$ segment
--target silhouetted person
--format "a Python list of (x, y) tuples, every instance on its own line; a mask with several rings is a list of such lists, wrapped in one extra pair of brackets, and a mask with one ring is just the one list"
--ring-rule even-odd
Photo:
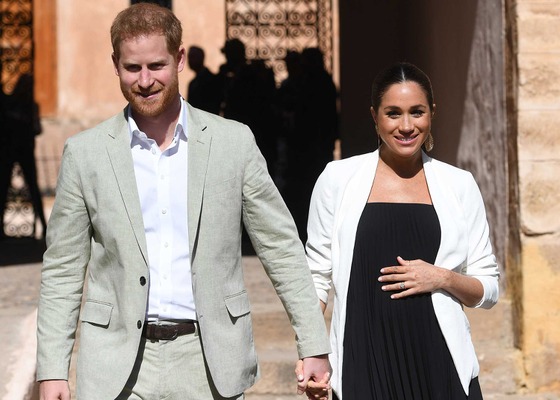
[(281, 83), (277, 91), (277, 102), (282, 118), (282, 135), (288, 140), (293, 141), (295, 135), (296, 113), (300, 107), (302, 92), (302, 69), (300, 53), (296, 51), (288, 51), (284, 59), (285, 64), (288, 75)]
[(289, 165), (293, 160), (291, 148), (297, 147), (296, 128), (296, 111), (298, 110), (301, 97), (302, 73), (300, 58), (300, 53), (294, 50), (288, 50), (284, 59), (287, 76), (280, 84), (277, 90), (276, 97), (276, 105), (281, 123), (281, 127), (278, 139), (278, 162), (277, 171), (278, 175), (277, 184), (282, 194), (285, 195), (286, 177), (286, 171)]
[(188, 49), (187, 57), (189, 68), (194, 71), (196, 75), (188, 85), (187, 100), (191, 105), (198, 108), (218, 115), (220, 113), (221, 93), (221, 87), (218, 81), (218, 77), (214, 74), (204, 65), (205, 53), (200, 47), (192, 46)]
[(307, 48), (302, 51), (301, 62), (303, 73), (302, 101), (303, 107), (300, 122), (301, 136), (308, 149), (313, 156), (314, 175), (313, 183), (327, 163), (333, 159), (333, 153), (334, 143), (337, 137), (338, 125), (337, 98), (337, 91), (331, 76), (324, 67), (323, 54), (319, 48)]
[(226, 59), (226, 62), (220, 66), (218, 74), (222, 88), (222, 98), (221, 113), (228, 118), (227, 115), (231, 113), (228, 97), (233, 82), (242, 68), (246, 66), (247, 61), (245, 51), (245, 45), (241, 40), (234, 38), (226, 41), (224, 46), (221, 50)]
[(273, 105), (276, 89), (273, 70), (266, 66), (264, 61), (259, 59), (247, 61), (245, 54), (245, 45), (238, 39), (229, 39), (222, 50), (226, 57), (226, 63), (221, 66), (219, 74), (224, 85), (224, 100), (222, 104), (223, 116), (247, 124), (253, 132), (258, 146), (267, 161), (268, 169), (271, 176), (275, 177), (275, 168), (277, 156), (277, 137), (279, 126), (277, 115), (273, 109)]
[(293, 104), (289, 95), (284, 95), (285, 104), (293, 109), (293, 129), (287, 141), (288, 164), (287, 162), (285, 197), (289, 208), (293, 215), (302, 241), (306, 242), (307, 216), (310, 198), (315, 181), (328, 162), (333, 160), (333, 150), (338, 128), (337, 91), (331, 76), (325, 69), (322, 52), (317, 48), (305, 48), (296, 62), (293, 58), (286, 62), (292, 64), (289, 68), (301, 68), (301, 72), (296, 72), (296, 76), (284, 85), (290, 87), (284, 91), (292, 93)]
[[(2, 143), (0, 177), (0, 215), (3, 220), (7, 199), (8, 190), (11, 182), (12, 172), (15, 162), (19, 163), (28, 187), (35, 216), (33, 227), (33, 233), (35, 233), (35, 220), (39, 219), (42, 226), (42, 237), (46, 231), (46, 223), (40, 191), (37, 182), (37, 176), (34, 151), (35, 147), (35, 136), (41, 133), (41, 128), (38, 110), (38, 106), (33, 97), (33, 79), (31, 75), (25, 74), (20, 77), (11, 95), (3, 95)], [(3, 227), (0, 235), (4, 235)]]

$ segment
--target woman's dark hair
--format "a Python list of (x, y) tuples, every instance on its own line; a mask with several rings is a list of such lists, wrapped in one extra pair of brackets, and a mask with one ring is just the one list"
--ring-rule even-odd
[(408, 82), (416, 82), (421, 88), (425, 94), (431, 111), (433, 111), (433, 93), (431, 83), (427, 75), (421, 70), (413, 64), (405, 62), (399, 62), (390, 66), (378, 74), (374, 80), (372, 86), (372, 90), (371, 103), (374, 110), (377, 111), (380, 105), (382, 97), (393, 84)]

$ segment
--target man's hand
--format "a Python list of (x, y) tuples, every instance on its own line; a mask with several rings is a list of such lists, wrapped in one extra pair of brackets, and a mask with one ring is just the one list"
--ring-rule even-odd
[(40, 400), (70, 400), (70, 391), (68, 381), (64, 380), (46, 380), (40, 382), (39, 390), (40, 396)]
[(306, 393), (308, 399), (313, 399), (328, 400), (328, 391), (330, 388), (329, 382), (331, 370), (327, 355), (318, 356), (305, 358), (297, 362), (295, 371), (298, 383), (297, 393), (300, 394)]

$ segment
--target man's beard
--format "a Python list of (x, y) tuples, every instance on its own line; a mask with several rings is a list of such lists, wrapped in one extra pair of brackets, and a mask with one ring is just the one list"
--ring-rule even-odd
[(174, 102), (179, 91), (178, 88), (178, 79), (176, 78), (166, 86), (158, 84), (151, 88), (148, 93), (153, 93), (158, 92), (156, 99), (146, 99), (139, 94), (144, 92), (141, 92), (136, 84), (131, 88), (124, 88), (121, 84), (121, 90), (125, 98), (129, 103), (133, 112), (139, 116), (146, 117), (156, 117), (162, 114)]

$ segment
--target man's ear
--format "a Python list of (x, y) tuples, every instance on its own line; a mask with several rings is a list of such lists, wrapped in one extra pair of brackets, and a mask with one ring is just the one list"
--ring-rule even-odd
[(178, 72), (180, 72), (184, 69), (186, 62), (186, 51), (184, 47), (185, 46), (180, 46), (179, 51), (178, 50), (176, 61), (177, 59), (177, 66)]
[(112, 53), (111, 57), (113, 64), (114, 70), (116, 75), (119, 76), (118, 67), (118, 61), (115, 55), (115, 53)]

